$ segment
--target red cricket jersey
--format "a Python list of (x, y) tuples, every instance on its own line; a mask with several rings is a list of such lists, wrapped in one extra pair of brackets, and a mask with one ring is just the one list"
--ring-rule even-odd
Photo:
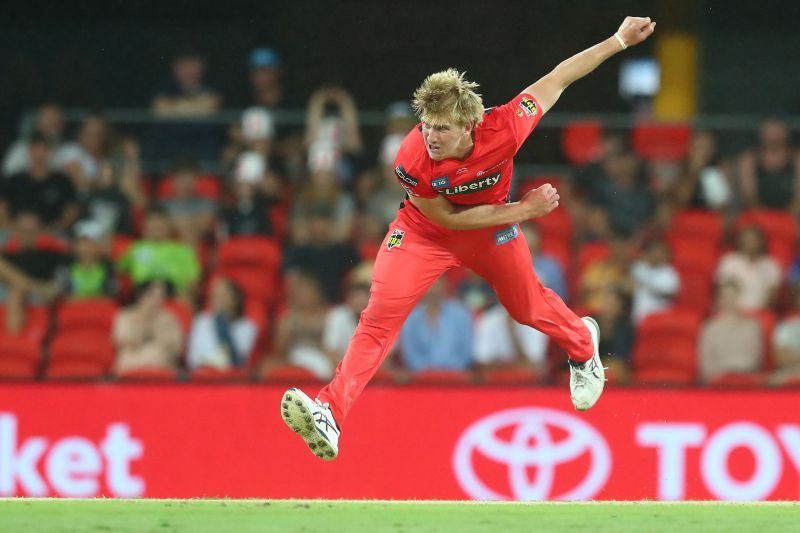
[[(537, 125), (542, 115), (540, 107), (534, 97), (524, 93), (518, 95), (507, 104), (485, 110), (483, 121), (475, 128), (473, 152), (466, 158), (461, 160), (451, 158), (435, 161), (428, 156), (421, 130), (421, 125), (417, 125), (404, 139), (395, 161), (395, 171), (397, 179), (409, 195), (432, 199), (441, 194), (454, 204), (462, 205), (495, 204), (505, 203), (509, 196), (514, 157), (522, 144)], [(416, 216), (428, 221), (408, 199), (403, 204)]]

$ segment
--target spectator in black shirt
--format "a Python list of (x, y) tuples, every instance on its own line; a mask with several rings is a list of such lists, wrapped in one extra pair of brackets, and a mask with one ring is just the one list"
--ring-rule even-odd
[(270, 206), (274, 205), (279, 202), (280, 184), (274, 176), (265, 174), (264, 158), (261, 154), (253, 152), (246, 152), (239, 157), (235, 173), (235, 196), (233, 204), (224, 209), (222, 213), (222, 231), (226, 236), (245, 235), (272, 236), (274, 232), (269, 210)]
[(334, 227), (332, 212), (322, 207), (317, 207), (311, 213), (309, 223), (309, 243), (302, 245), (289, 247), (286, 251), (284, 265), (285, 269), (298, 269), (313, 275), (320, 282), (321, 288), (328, 302), (337, 302), (341, 301), (343, 283), (345, 276), (352, 267), (360, 262), (360, 257), (356, 249), (348, 242), (336, 242), (333, 232)]
[(40, 133), (35, 133), (30, 140), (28, 152), (29, 163), (25, 171), (12, 176), (3, 183), (3, 201), (5, 213), (13, 217), (20, 212), (29, 211), (35, 212), (47, 229), (56, 232), (66, 232), (77, 218), (79, 211), (76, 199), (76, 192), (70, 179), (64, 174), (50, 170), (50, 146), (46, 137)]

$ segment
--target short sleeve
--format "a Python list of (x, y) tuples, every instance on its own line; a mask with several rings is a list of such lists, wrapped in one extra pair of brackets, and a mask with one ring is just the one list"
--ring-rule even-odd
[(418, 176), (411, 173), (401, 161), (399, 156), (394, 167), (395, 176), (400, 184), (410, 196), (419, 197), (429, 199), (436, 198), (438, 194), (431, 186)]
[(514, 139), (516, 151), (518, 150), (538, 124), (542, 116), (541, 108), (538, 102), (532, 95), (521, 93), (505, 104), (497, 107), (490, 111), (490, 115), (497, 115), (496, 120), (502, 122), (505, 127), (501, 130), (509, 133), (507, 134)]

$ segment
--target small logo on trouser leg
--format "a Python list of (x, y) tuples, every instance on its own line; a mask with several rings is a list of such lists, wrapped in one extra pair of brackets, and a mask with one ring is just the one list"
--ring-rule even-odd
[(403, 238), (406, 233), (402, 230), (398, 229), (394, 229), (391, 234), (387, 240), (387, 249), (390, 250), (395, 247), (399, 247), (402, 243)]
[(519, 234), (519, 226), (516, 224), (512, 226), (499, 231), (495, 233), (495, 237), (496, 245), (502, 245), (516, 238)]

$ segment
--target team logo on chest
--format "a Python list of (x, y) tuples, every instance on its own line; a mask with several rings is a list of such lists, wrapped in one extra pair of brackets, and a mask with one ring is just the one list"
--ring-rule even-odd
[(497, 172), (488, 176), (479, 178), (472, 181), (461, 184), (446, 187), (440, 190), (443, 194), (452, 195), (475, 193), (495, 186), (501, 180), (501, 173)]
[(405, 233), (403, 230), (398, 229), (394, 229), (387, 240), (387, 249), (390, 250), (395, 247), (399, 247), (402, 243), (403, 238)]

